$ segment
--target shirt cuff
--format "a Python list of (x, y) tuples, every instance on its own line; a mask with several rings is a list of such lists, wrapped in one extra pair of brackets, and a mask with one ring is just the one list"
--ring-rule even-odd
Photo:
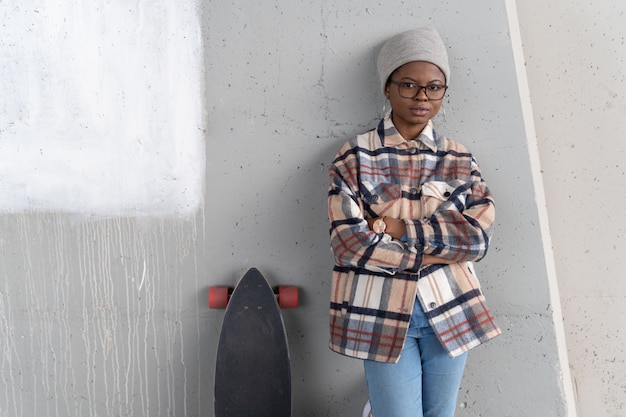
[(407, 228), (406, 240), (405, 242), (410, 251), (420, 254), (427, 254), (431, 246), (429, 243), (433, 234), (433, 230), (427, 219), (423, 220), (405, 220), (406, 230)]

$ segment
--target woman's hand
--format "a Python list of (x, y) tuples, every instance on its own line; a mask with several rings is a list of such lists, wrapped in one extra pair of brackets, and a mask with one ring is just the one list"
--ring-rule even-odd
[[(406, 226), (403, 220), (385, 217), (383, 219), (386, 225), (385, 233), (390, 235), (394, 239), (399, 240), (407, 233)], [(441, 264), (451, 264), (456, 262), (431, 255), (423, 255), (422, 265)], [(367, 219), (368, 227), (369, 225), (370, 230), (373, 230), (373, 225), (376, 220), (381, 219), (381, 217), (375, 218)]]
[[(386, 217), (382, 217), (382, 218), (386, 225), (385, 233), (389, 235), (394, 239), (399, 240), (407, 233), (406, 225), (403, 220)], [(373, 225), (376, 220), (381, 219), (381, 217), (368, 219), (367, 220), (370, 230), (373, 230)]]

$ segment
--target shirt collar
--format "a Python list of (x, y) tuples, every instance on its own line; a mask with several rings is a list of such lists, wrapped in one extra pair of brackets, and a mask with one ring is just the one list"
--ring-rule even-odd
[[(380, 122), (378, 128), (378, 133), (383, 146), (396, 146), (408, 142), (398, 131), (393, 123), (391, 116), (391, 111), (389, 111)], [(433, 128), (432, 120), (430, 120), (416, 139), (432, 150), (437, 152), (439, 139)]]

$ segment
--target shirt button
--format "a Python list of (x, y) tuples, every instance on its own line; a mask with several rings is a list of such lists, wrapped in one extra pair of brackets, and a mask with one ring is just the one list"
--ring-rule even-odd
[(448, 191), (445, 191), (444, 194), (445, 197), (448, 197), (452, 194)]
[(431, 302), (429, 305), (430, 308), (433, 309), (437, 306), (435, 302)]
[(417, 188), (412, 188), (410, 191), (411, 194), (413, 195), (417, 195), (418, 193), (418, 192)]
[(409, 150), (410, 154), (414, 155), (415, 153), (416, 155), (417, 150), (414, 148), (412, 148)]

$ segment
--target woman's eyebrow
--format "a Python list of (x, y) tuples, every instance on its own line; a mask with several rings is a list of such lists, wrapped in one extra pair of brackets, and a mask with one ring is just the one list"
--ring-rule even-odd
[[(418, 83), (417, 80), (413, 79), (412, 77), (406, 76), (401, 78), (400, 79), (400, 80), (405, 81), (410, 81), (416, 84)], [(443, 83), (443, 80), (438, 79), (434, 79), (426, 83), (429, 85), (435, 83)]]

